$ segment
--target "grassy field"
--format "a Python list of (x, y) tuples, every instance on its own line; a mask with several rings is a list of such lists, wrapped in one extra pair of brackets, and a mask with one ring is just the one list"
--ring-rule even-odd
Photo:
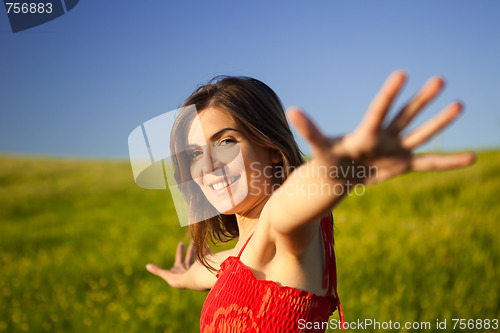
[[(65, 160), (0, 156), (0, 332), (195, 332), (199, 330), (199, 316), (206, 293), (175, 290), (145, 270), (144, 265), (150, 261), (166, 267), (172, 265), (176, 243), (184, 239), (187, 228), (180, 228), (167, 192), (139, 189), (134, 183), (128, 162)], [(436, 320), (447, 320), (448, 331), (453, 326), (452, 319), (498, 319), (500, 312), (500, 199), (500, 152), (484, 152), (473, 167), (444, 173), (411, 174), (368, 189), (364, 195), (349, 197), (334, 211), (336, 248), (339, 276), (339, 291), (347, 321), (372, 319), (382, 322), (430, 322), (435, 329)]]

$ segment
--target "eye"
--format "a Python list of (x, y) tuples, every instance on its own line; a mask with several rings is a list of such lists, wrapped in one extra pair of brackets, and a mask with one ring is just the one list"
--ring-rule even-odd
[(192, 151), (188, 152), (188, 156), (189, 160), (193, 162), (201, 158), (202, 154), (203, 154), (202, 150), (190, 150)]
[(227, 139), (220, 140), (217, 144), (218, 147), (222, 147), (231, 145), (235, 143), (236, 141), (234, 139), (230, 138), (225, 138)]

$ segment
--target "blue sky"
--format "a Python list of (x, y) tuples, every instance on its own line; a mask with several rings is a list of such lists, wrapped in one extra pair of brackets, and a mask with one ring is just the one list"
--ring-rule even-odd
[[(354, 129), (385, 78), (395, 69), (405, 69), (410, 78), (396, 106), (406, 102), (431, 75), (443, 75), (447, 81), (446, 91), (415, 121), (414, 126), (426, 120), (450, 102), (459, 98), (465, 105), (465, 112), (453, 126), (423, 148), (427, 150), (452, 150), (500, 147), (500, 1), (330, 1), (317, 2), (281, 1), (108, 1), (82, 0), (73, 10), (54, 20), (38, 27), (15, 34), (11, 32), (5, 11), (0, 11), (0, 113), (0, 152), (43, 155), (112, 158), (128, 157), (127, 136), (134, 128), (149, 119), (178, 107), (197, 86), (220, 74), (252, 76), (262, 80), (277, 92), (285, 106), (298, 105), (304, 108), (327, 134), (339, 135)], [(307, 152), (307, 146), (299, 139), (301, 147)]]

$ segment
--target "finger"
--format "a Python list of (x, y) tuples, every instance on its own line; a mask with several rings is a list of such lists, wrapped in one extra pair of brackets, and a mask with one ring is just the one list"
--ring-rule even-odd
[(184, 264), (186, 268), (189, 268), (192, 264), (194, 260), (195, 248), (193, 240), (191, 240), (186, 253)]
[(439, 77), (435, 77), (428, 80), (421, 89), (418, 93), (409, 103), (404, 106), (390, 123), (387, 128), (387, 130), (394, 134), (399, 134), (410, 122), (429, 102), (435, 98), (442, 89), (444, 85), (444, 80)]
[(328, 140), (322, 133), (309, 117), (307, 117), (303, 111), (296, 107), (292, 107), (287, 110), (287, 115), (289, 120), (303, 138), (306, 139), (313, 148), (313, 149), (323, 147)]
[(462, 103), (456, 102), (449, 106), (444, 110), (415, 130), (407, 135), (402, 141), (402, 146), (408, 150), (412, 150), (417, 147), (421, 145), (427, 141), (447, 126), (461, 114), (462, 108)]
[(146, 265), (146, 269), (151, 273), (160, 277), (166, 281), (168, 280), (169, 271), (161, 268), (153, 264), (150, 263)]
[(411, 164), (412, 170), (417, 171), (434, 171), (445, 170), (464, 167), (474, 163), (476, 158), (475, 154), (471, 153), (460, 153), (462, 154), (443, 155), (425, 154), (413, 156)]
[(397, 95), (402, 88), (406, 80), (406, 75), (404, 71), (400, 70), (394, 72), (388, 77), (380, 90), (370, 105), (367, 112), (358, 127), (358, 130), (367, 131), (371, 133), (374, 133), (378, 131), (385, 118), (388, 111)]
[(161, 278), (165, 281), (171, 286), (175, 288), (181, 289), (185, 287), (184, 286), (179, 278), (179, 275), (168, 270), (163, 269), (153, 264), (146, 264), (146, 269), (153, 274)]
[(184, 243), (182, 242), (180, 242), (177, 247), (175, 259), (174, 264), (174, 266), (182, 265), (183, 261), (184, 253)]

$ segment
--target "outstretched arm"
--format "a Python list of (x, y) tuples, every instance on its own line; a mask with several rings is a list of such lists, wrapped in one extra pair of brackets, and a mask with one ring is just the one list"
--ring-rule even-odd
[(402, 138), (401, 133), (415, 116), (442, 91), (444, 80), (438, 77), (432, 78), (426, 83), (412, 100), (402, 108), (392, 121), (385, 125), (386, 116), (395, 98), (402, 88), (406, 79), (405, 73), (397, 70), (388, 78), (370, 106), (362, 121), (353, 132), (342, 137), (332, 138), (325, 136), (311, 120), (299, 108), (291, 108), (288, 112), (289, 120), (310, 145), (312, 152), (312, 159), (295, 170), (280, 188), (273, 193), (265, 209), (265, 213), (271, 227), (282, 239), (291, 252), (299, 252), (307, 246), (317, 230), (316, 220), (335, 207), (354, 185), (377, 183), (410, 171), (424, 171), (445, 170), (467, 166), (475, 161), (475, 154), (468, 153), (445, 155), (423, 154), (414, 155), (413, 150), (427, 141), (452, 122), (462, 112), (462, 103), (453, 102), (429, 121)]

